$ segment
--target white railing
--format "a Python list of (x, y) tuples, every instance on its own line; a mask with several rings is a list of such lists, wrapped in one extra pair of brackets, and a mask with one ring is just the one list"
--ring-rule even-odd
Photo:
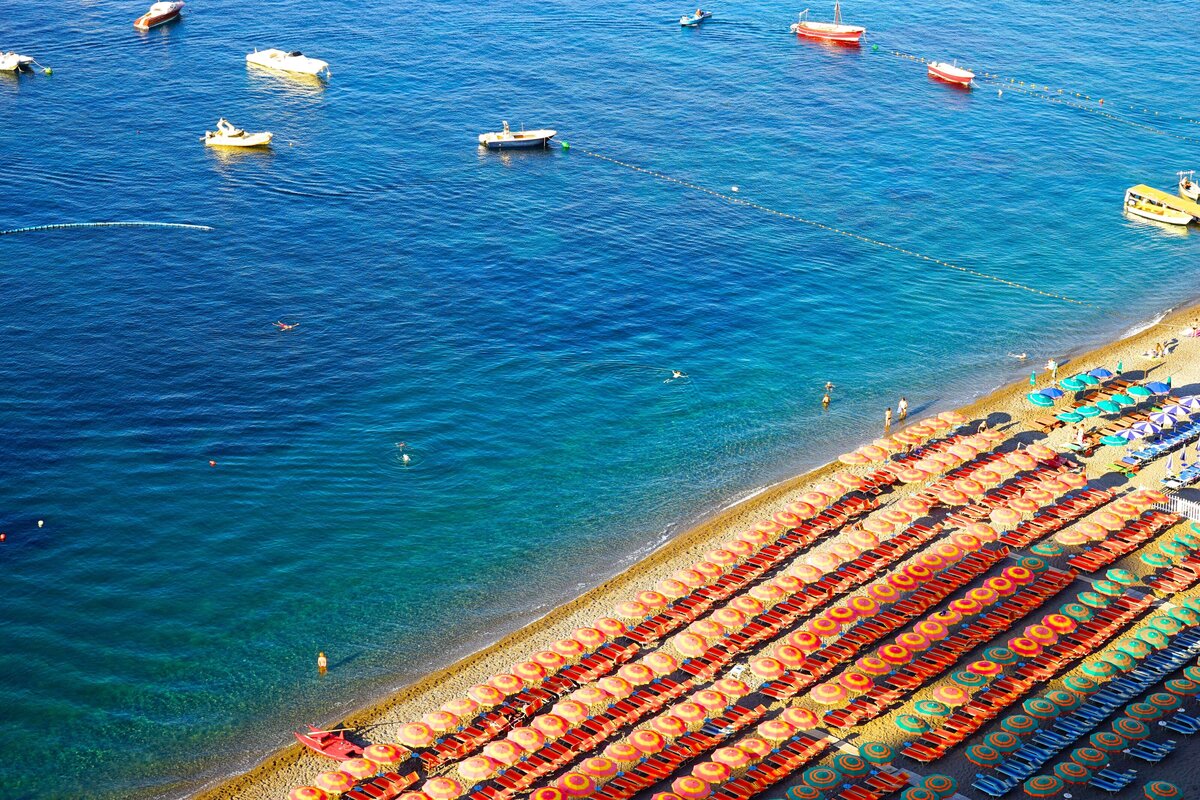
[(1174, 494), (1168, 494), (1168, 499), (1163, 503), (1155, 505), (1159, 509), (1184, 516), (1193, 521), (1200, 521), (1200, 502), (1186, 499)]

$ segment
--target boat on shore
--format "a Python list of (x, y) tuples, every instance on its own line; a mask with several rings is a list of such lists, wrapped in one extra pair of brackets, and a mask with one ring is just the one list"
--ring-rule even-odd
[(153, 3), (147, 12), (134, 21), (134, 27), (139, 30), (146, 31), (179, 18), (185, 3), (180, 0), (168, 0)]
[(528, 131), (523, 130), (516, 132), (511, 131), (508, 123), (504, 120), (502, 132), (491, 132), (480, 134), (478, 138), (479, 144), (490, 149), (504, 149), (523, 148), (546, 147), (558, 131), (550, 129), (539, 129)]
[(223, 118), (218, 120), (216, 131), (207, 131), (202, 141), (207, 146), (248, 148), (269, 146), (274, 134), (268, 131), (253, 133), (237, 128)]
[(843, 24), (841, 20), (840, 3), (836, 1), (834, 11), (834, 22), (816, 22), (808, 20), (808, 8), (800, 13), (798, 22), (792, 24), (790, 31), (798, 36), (844, 44), (857, 44), (866, 31), (865, 27)]
[(334, 731), (321, 730), (310, 724), (308, 732), (295, 731), (294, 735), (298, 742), (317, 754), (340, 761), (363, 757), (364, 748), (348, 740), (344, 730)]
[(1176, 225), (1186, 225), (1200, 218), (1200, 204), (1184, 198), (1177, 197), (1168, 193), (1143, 184), (1130, 187), (1125, 194), (1124, 207), (1128, 214), (1148, 220)]
[(974, 73), (966, 69), (958, 67), (956, 63), (948, 64), (944, 62), (930, 61), (927, 65), (927, 72), (930, 77), (948, 83), (966, 88), (970, 88), (975, 77)]
[(246, 55), (246, 63), (278, 71), (308, 75), (330, 77), (329, 65), (327, 61), (306, 56), (299, 51), (285, 51), (273, 48), (260, 51), (258, 50)]
[(24, 71), (31, 70), (34, 60), (32, 57), (23, 55), (13, 52), (2, 52), (0, 55), (0, 71), (11, 72), (15, 73)]
[(1180, 196), (1194, 202), (1200, 201), (1200, 185), (1197, 184), (1194, 177), (1194, 170), (1177, 172), (1179, 178), (1178, 189)]
[(694, 14), (685, 15), (680, 18), (680, 25), (686, 27), (696, 27), (713, 16), (713, 12), (707, 12), (698, 8)]

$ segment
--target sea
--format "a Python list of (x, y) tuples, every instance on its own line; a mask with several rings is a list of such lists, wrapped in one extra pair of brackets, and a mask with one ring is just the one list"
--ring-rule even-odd
[[(254, 763), (306, 722), (323, 723), (481, 647), (620, 570), (729, 502), (879, 436), (884, 409), (906, 396), (916, 416), (963, 403), (1197, 299), (1200, 235), (1123, 217), (1123, 190), (1143, 182), (1174, 192), (1176, 171), (1200, 167), (1200, 111), (1191, 67), (1200, 8), (1195, 2), (846, 0), (842, 17), (869, 29), (861, 48), (828, 47), (789, 35), (798, 4), (728, 0), (697, 30), (678, 25), (688, 6), (646, 1), (507, 3), (188, 0), (182, 21), (140, 34), (131, 25), (148, 3), (82, 0), (47, 5), (13, 1), (0, 8), (0, 47), (32, 55), (53, 74), (0, 75), (0, 231), (75, 223), (151, 221), (212, 228), (76, 227), (0, 234), (0, 797), (9, 798), (176, 798)], [(246, 67), (245, 53), (273, 46), (329, 60), (328, 82), (307, 82)], [(502, 124), (558, 130), (547, 151), (481, 152), (476, 137)], [(219, 152), (199, 142), (219, 118), (276, 135), (269, 152)], [(920, 57), (956, 61), (980, 74), (969, 92), (928, 79)], [(316, 652), (328, 654), (330, 674), (317, 678)]]

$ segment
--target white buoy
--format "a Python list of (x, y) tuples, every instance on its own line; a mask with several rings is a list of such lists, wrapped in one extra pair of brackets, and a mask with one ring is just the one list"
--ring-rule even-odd
[(998, 97), (1002, 97), (1003, 92), (1002, 89), (998, 89)]
[(44, 524), (44, 521), (42, 520), (38, 520), (37, 524), (38, 526), (38, 528), (42, 528)]
[(735, 193), (739, 192), (739, 187), (735, 185), (731, 187), (731, 191)]

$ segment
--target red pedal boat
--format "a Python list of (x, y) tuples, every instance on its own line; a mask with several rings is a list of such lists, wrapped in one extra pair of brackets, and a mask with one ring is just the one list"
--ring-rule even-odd
[(155, 2), (146, 13), (137, 19), (134, 24), (135, 29), (145, 31), (171, 21), (179, 17), (185, 4), (180, 0), (169, 0), (165, 2)]
[(973, 72), (959, 67), (955, 64), (946, 64), (942, 62), (930, 61), (927, 65), (928, 76), (939, 80), (969, 88), (975, 76)]
[(840, 2), (836, 2), (834, 12), (834, 23), (816, 22), (807, 20), (808, 8), (801, 12), (799, 21), (791, 26), (790, 31), (799, 36), (846, 44), (857, 44), (866, 31), (865, 27), (842, 24), (840, 12)]
[(302, 745), (319, 754), (340, 761), (344, 761), (354, 758), (362, 757), (364, 751), (362, 747), (348, 740), (345, 731), (330, 732), (321, 730), (310, 725), (308, 734), (298, 731), (293, 734)]

